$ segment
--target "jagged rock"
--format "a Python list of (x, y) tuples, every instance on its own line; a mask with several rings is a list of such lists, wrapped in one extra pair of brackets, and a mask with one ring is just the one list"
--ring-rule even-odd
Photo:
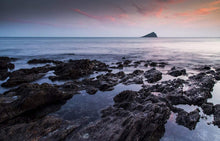
[(16, 86), (21, 84), (26, 83), (32, 82), (41, 78), (45, 75), (45, 73), (51, 70), (52, 69), (48, 66), (42, 66), (44, 67), (39, 67), (28, 69), (20, 69), (15, 71), (10, 74), (10, 78), (6, 82), (2, 84), (2, 87), (11, 87)]
[(63, 120), (53, 116), (47, 116), (39, 120), (30, 122), (31, 123), (19, 123), (14, 125), (10, 125), (6, 127), (1, 127), (0, 130), (0, 140), (22, 141), (33, 140), (40, 140), (38, 141), (48, 140), (52, 141), (53, 140), (57, 141), (60, 140), (64, 140), (66, 137), (68, 135), (79, 127), (79, 125), (75, 123)]
[(169, 64), (165, 62), (159, 62), (159, 67), (163, 68), (167, 65)]
[(71, 60), (67, 63), (62, 63), (60, 64), (55, 67), (55, 72), (56, 76), (52, 76), (48, 78), (52, 80), (52, 81), (59, 80), (64, 80), (77, 79), (84, 76), (91, 74), (95, 71), (108, 71), (108, 66), (105, 64), (99, 61), (93, 60), (93, 61), (86, 59), (84, 60)]
[(177, 91), (178, 92), (182, 90), (184, 82), (185, 84), (186, 82), (184, 80), (180, 79), (176, 79), (172, 80), (164, 81), (159, 84), (154, 85), (150, 86), (146, 86), (142, 89), (145, 91), (152, 92), (158, 92), (166, 94), (168, 94), (174, 91)]
[(86, 91), (87, 93), (92, 95), (96, 93), (98, 90), (97, 89), (92, 87), (93, 88), (88, 88)]
[(186, 70), (185, 69), (173, 67), (173, 69), (172, 67), (170, 71), (168, 71), (169, 76), (170, 75), (176, 77), (183, 75), (186, 75)]
[(185, 92), (185, 96), (186, 94), (190, 99), (190, 104), (192, 104), (196, 105), (201, 106), (202, 104), (207, 102), (207, 99), (212, 97), (211, 92), (213, 89), (215, 82), (213, 76), (209, 75), (207, 75), (204, 73), (199, 73), (199, 74), (189, 77), (190, 82), (191, 81), (194, 81), (193, 85), (195, 86), (189, 90)]
[(102, 74), (96, 77), (96, 79), (94, 78), (86, 79), (82, 80), (83, 87), (87, 88), (85, 89), (92, 87), (97, 88), (101, 91), (109, 91), (113, 90), (115, 85), (119, 84), (119, 80), (125, 77), (126, 75), (123, 71), (117, 73), (113, 74), (115, 73), (110, 73)]
[(179, 112), (177, 117), (176, 120), (177, 123), (186, 127), (190, 129), (191, 130), (195, 129), (196, 126), (198, 121), (199, 121), (200, 118), (199, 111), (200, 113), (199, 109), (197, 109), (189, 113), (187, 113), (187, 112), (183, 110), (184, 111)]
[(58, 61), (47, 59), (31, 59), (33, 60), (29, 60), (28, 63), (29, 64), (39, 64), (50, 63), (59, 64), (64, 63), (62, 61)]
[(216, 80), (220, 80), (220, 71), (217, 71), (214, 75), (214, 77)]
[(125, 60), (124, 62), (124, 66), (127, 66), (133, 61), (129, 60)]
[(214, 110), (214, 107), (212, 103), (204, 103), (201, 105), (201, 109), (202, 108), (204, 113), (208, 115), (209, 115), (213, 114)]
[(3, 95), (0, 95), (0, 114), (1, 112), (0, 119), (0, 123), (18, 116), (24, 113), (29, 111), (34, 110), (43, 106), (55, 103), (64, 101), (72, 97), (72, 94), (66, 93), (60, 91), (56, 88), (51, 85), (45, 83), (41, 85), (37, 84), (24, 84), (17, 88), (4, 93)]
[(198, 67), (194, 69), (198, 70), (203, 71), (204, 71), (212, 69), (211, 68), (211, 66), (205, 65), (201, 66)]
[(8, 71), (9, 68), (11, 70), (15, 68), (14, 64), (10, 63), (11, 61), (16, 60), (14, 58), (4, 57), (0, 57), (0, 80), (5, 80), (10, 74)]
[(102, 118), (101, 120), (91, 124), (77, 132), (75, 132), (66, 140), (81, 140), (98, 141), (107, 140), (105, 141), (118, 140), (124, 140), (128, 141), (139, 140), (159, 140), (163, 135), (165, 131), (164, 125), (169, 117), (170, 113), (170, 109), (166, 105), (166, 103), (162, 102), (156, 97), (148, 95), (150, 97), (146, 97), (146, 94), (129, 91), (125, 91), (115, 96), (114, 100), (115, 102), (114, 107), (110, 107), (102, 111)]
[(132, 73), (128, 74), (119, 81), (126, 85), (135, 84), (143, 84), (143, 78), (139, 75), (141, 75), (145, 72), (141, 70), (134, 70)]
[(186, 96), (181, 94), (176, 93), (172, 93), (166, 96), (166, 98), (170, 101), (172, 101), (170, 102), (174, 105), (183, 104), (189, 104), (190, 103), (190, 99)]
[(214, 106), (214, 123), (213, 121), (214, 125), (217, 125), (220, 129), (220, 104), (218, 104)]
[(150, 83), (153, 83), (158, 81), (162, 79), (162, 73), (154, 68), (150, 70), (149, 70), (144, 73), (144, 76), (148, 79), (146, 80)]
[(150, 62), (149, 66), (150, 65), (152, 67), (156, 67), (158, 63), (156, 62)]
[[(158, 62), (150, 60), (144, 61), (145, 64), (143, 65), (146, 67), (150, 66), (153, 67), (161, 67), (162, 68), (166, 66), (167, 65), (169, 64), (167, 62), (163, 62), (159, 61)], [(141, 62), (142, 62), (142, 61), (141, 60)]]

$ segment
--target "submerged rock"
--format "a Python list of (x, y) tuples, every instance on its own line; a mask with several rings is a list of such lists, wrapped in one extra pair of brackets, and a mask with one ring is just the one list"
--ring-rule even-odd
[(195, 129), (196, 126), (198, 121), (199, 121), (200, 118), (199, 111), (200, 113), (199, 109), (197, 109), (193, 111), (189, 113), (188, 113), (185, 111), (183, 111), (179, 112), (177, 117), (176, 120), (177, 123), (186, 127), (190, 129), (191, 130)]
[(39, 64), (50, 63), (59, 64), (64, 63), (62, 61), (58, 61), (47, 59), (31, 59), (33, 60), (29, 60), (28, 63), (29, 64)]
[(97, 89), (92, 87), (93, 88), (88, 88), (86, 91), (87, 93), (92, 95), (96, 93), (98, 90)]
[(154, 68), (152, 69), (151, 69), (145, 72), (144, 74), (145, 78), (147, 78), (148, 83), (153, 83), (158, 81), (162, 79), (162, 73)]
[(201, 65), (203, 66), (198, 66), (198, 67), (194, 69), (197, 69), (195, 70), (206, 71), (211, 69), (211, 66), (207, 65)]
[(65, 93), (60, 91), (56, 88), (51, 85), (45, 83), (41, 85), (37, 84), (24, 84), (21, 86), (17, 88), (4, 93), (3, 95), (0, 95), (0, 114), (1, 112), (0, 119), (0, 123), (7, 120), (11, 119), (31, 110), (35, 110), (40, 107), (55, 103), (64, 101), (72, 97), (72, 94)]
[(39, 67), (28, 69), (20, 69), (15, 71), (10, 74), (10, 78), (6, 82), (2, 84), (2, 87), (13, 87), (21, 84), (26, 83), (32, 82), (41, 78), (46, 74), (44, 73), (46, 73), (52, 69), (48, 66), (42, 66), (44, 67)]

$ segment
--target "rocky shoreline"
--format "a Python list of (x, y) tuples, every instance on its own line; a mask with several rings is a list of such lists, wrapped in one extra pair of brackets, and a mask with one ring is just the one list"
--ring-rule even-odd
[[(206, 101), (212, 97), (211, 93), (215, 84), (220, 78), (220, 68), (213, 66), (199, 66), (194, 69), (199, 73), (188, 76), (187, 69), (173, 66), (167, 62), (159, 61), (145, 60), (135, 61), (123, 59), (123, 61), (108, 65), (100, 61), (87, 59), (62, 61), (43, 59), (34, 59), (27, 62), (29, 64), (43, 64), (44, 66), (27, 69), (21, 69), (13, 71), (15, 66), (11, 62), (17, 59), (6, 57), (0, 57), (0, 80), (6, 80), (0, 86), (11, 89), (0, 95), (0, 140), (97, 140), (126, 140), (130, 141), (137, 140), (159, 140), (165, 134), (165, 125), (172, 112), (177, 114), (176, 123), (189, 129), (194, 130), (201, 117), (199, 108), (189, 112), (175, 106), (180, 104), (195, 105), (201, 108), (204, 114), (214, 116), (213, 124), (220, 128), (220, 103), (215, 105)], [(134, 84), (142, 85), (142, 89), (138, 91), (127, 90), (120, 93), (115, 96), (113, 105), (101, 111), (101, 118), (94, 122), (87, 124), (83, 124), (83, 121), (77, 122), (65, 120), (50, 114), (58, 110), (70, 98), (84, 90), (89, 94), (93, 95), (100, 91), (112, 91), (117, 84), (129, 85)], [(39, 80), (46, 75), (49, 71), (53, 71), (54, 75), (47, 78), (53, 81), (67, 81), (60, 85), (44, 83), (45, 84), (36, 84), (35, 81)], [(136, 68), (133, 72), (129, 73), (122, 71), (123, 68)], [(174, 79), (162, 81), (163, 75), (170, 75)], [(164, 73), (159, 70), (167, 66), (171, 69)], [(92, 78), (87, 76), (98, 73)], [(185, 75), (186, 79), (180, 77)]]

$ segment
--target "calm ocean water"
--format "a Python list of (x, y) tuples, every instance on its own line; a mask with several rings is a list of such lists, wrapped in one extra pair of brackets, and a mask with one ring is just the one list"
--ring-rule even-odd
[[(157, 60), (163, 60), (177, 66), (184, 66), (188, 70), (195, 67), (195, 65), (209, 65), (220, 66), (220, 38), (158, 38), (154, 39), (138, 38), (0, 38), (0, 56), (6, 56), (18, 58), (18, 59), (15, 63), (16, 69), (33, 67), (35, 65), (28, 65), (27, 61), (34, 58), (44, 58), (60, 60), (77, 59), (81, 59), (85, 58), (92, 59), (96, 59), (110, 64), (113, 62), (121, 61), (122, 56), (132, 60), (140, 60), (144, 59)], [(92, 121), (100, 117), (99, 113), (100, 109), (113, 104), (112, 98), (121, 91), (129, 89), (134, 90), (139, 90), (141, 86), (132, 85), (128, 87), (120, 84), (111, 92), (99, 92), (95, 95), (88, 95), (84, 91), (79, 95), (75, 96), (70, 100), (55, 114), (62, 115), (65, 119), (70, 120), (85, 117), (90, 117)], [(191, 131), (182, 126), (178, 126), (175, 122), (175, 115), (172, 115), (166, 126), (166, 131), (164, 136), (161, 140), (165, 141), (188, 140), (198, 141), (205, 140), (210, 140), (218, 141), (220, 138), (220, 129), (212, 125), (207, 125), (208, 120), (201, 119), (195, 130)], [(215, 104), (220, 104), (220, 84), (218, 81), (213, 92), (213, 99), (209, 100)], [(191, 111), (195, 109), (195, 106), (178, 105), (186, 110)], [(37, 81), (37, 83), (42, 83), (47, 82), (52, 83), (46, 78), (53, 73), (51, 72), (41, 80)], [(0, 87), (0, 93), (1, 93), (7, 90)], [(211, 115), (208, 119), (213, 119)], [(59, 83), (63, 82), (54, 82)]]
[(214, 64), (219, 64), (220, 60), (220, 38), (158, 38), (154, 39), (138, 38), (0, 38), (0, 56), (7, 56), (19, 58), (24, 59), (29, 58), (27, 59), (41, 57), (60, 59), (66, 59), (71, 58), (75, 59), (84, 57), (97, 59), (102, 60), (106, 62), (114, 60), (117, 60), (119, 56), (128, 56), (138, 60), (143, 59), (162, 59), (185, 65), (205, 63)]

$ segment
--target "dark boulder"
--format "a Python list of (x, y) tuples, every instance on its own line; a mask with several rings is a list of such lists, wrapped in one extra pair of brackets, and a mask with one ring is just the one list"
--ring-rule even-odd
[(158, 81), (162, 79), (162, 73), (154, 68), (153, 68), (149, 70), (144, 73), (145, 78), (147, 78), (148, 83), (153, 83)]
[(202, 108), (204, 113), (208, 115), (209, 115), (213, 114), (214, 110), (214, 107), (212, 103), (204, 103), (201, 105), (201, 109)]
[(126, 85), (135, 84), (143, 84), (143, 82), (144, 84), (143, 79), (141, 75), (145, 72), (142, 70), (134, 70), (133, 72), (128, 74), (123, 77), (124, 78), (119, 81)]
[(214, 123), (213, 121), (214, 125), (217, 125), (220, 129), (220, 104), (218, 104), (214, 106)]
[(168, 71), (168, 74), (172, 76), (177, 77), (182, 75), (186, 75), (186, 70), (185, 69), (173, 67), (174, 68), (170, 68), (172, 69)]
[(174, 93), (176, 92), (172, 93), (171, 93), (166, 96), (166, 100), (167, 98), (173, 105), (184, 104), (189, 104), (190, 103), (190, 99), (186, 96), (180, 93)]
[(197, 69), (195, 70), (206, 71), (211, 69), (211, 66), (207, 65), (201, 65), (203, 66), (198, 66), (198, 67), (194, 69)]
[(86, 91), (87, 93), (92, 95), (96, 93), (98, 90), (96, 88), (92, 87), (90, 89), (89, 87)]
[(193, 111), (189, 113), (188, 113), (185, 111), (184, 110), (178, 113), (178, 115), (176, 119), (176, 122), (180, 125), (182, 125), (190, 129), (191, 130), (195, 129), (196, 126), (198, 121), (199, 121), (200, 118), (199, 111), (200, 113), (199, 109), (197, 109)]
[(129, 66), (127, 65), (131, 64), (132, 61), (130, 60), (125, 60), (124, 62), (124, 66)]

